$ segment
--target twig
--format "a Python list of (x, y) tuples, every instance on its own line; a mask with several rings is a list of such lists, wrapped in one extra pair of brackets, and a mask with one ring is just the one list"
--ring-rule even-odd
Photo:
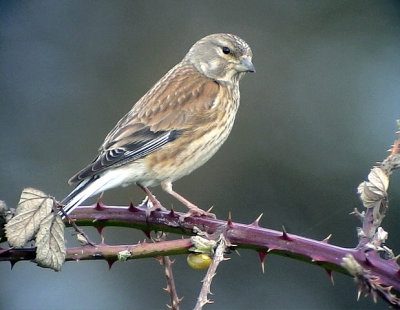
[(96, 245), (95, 244), (79, 226), (77, 226), (73, 219), (71, 219), (69, 215), (64, 211), (63, 205), (54, 200), (53, 204), (54, 202), (55, 209), (60, 211), (64, 217), (68, 222), (73, 227), (77, 234), (78, 241), (80, 241), (84, 246), (84, 244), (88, 244), (92, 246)]
[[(177, 292), (174, 279), (172, 268), (172, 264), (175, 262), (170, 260), (169, 256), (163, 256), (159, 258), (158, 259), (160, 263), (160, 264), (164, 266), (164, 271), (167, 283), (167, 287), (164, 290), (168, 292), (170, 296), (171, 301), (171, 305), (167, 305), (170, 309), (175, 310), (179, 310), (179, 303), (181, 302), (183, 298), (179, 298)], [(156, 242), (156, 243), (163, 242), (165, 242), (167, 235), (167, 234), (162, 232), (158, 232), (157, 237), (152, 240)]]
[(372, 168), (368, 176), (368, 180), (364, 181), (359, 185), (358, 190), (361, 200), (366, 210), (362, 212), (355, 209), (354, 214), (359, 217), (362, 223), (362, 228), (358, 229), (359, 244), (358, 244), (357, 248), (373, 249), (377, 251), (386, 251), (389, 256), (389, 257), (393, 257), (392, 253), (387, 252), (383, 245), (385, 242), (388, 234), (380, 227), (388, 209), (388, 189), (390, 181), (389, 177), (394, 170), (400, 168), (400, 156), (399, 152), (400, 148), (400, 132), (398, 132), (398, 137), (395, 141), (391, 149), (391, 154), (383, 161), (376, 166)]
[(203, 306), (210, 303), (213, 303), (213, 301), (209, 300), (207, 296), (211, 293), (210, 289), (212, 280), (216, 274), (216, 270), (220, 262), (225, 261), (224, 254), (227, 247), (227, 243), (225, 238), (221, 233), (221, 237), (215, 252), (214, 257), (205, 277), (203, 280), (203, 284), (194, 310), (199, 310), (203, 309)]
[(180, 309), (179, 304), (182, 300), (183, 298), (178, 297), (176, 288), (173, 274), (172, 269), (172, 265), (174, 262), (170, 260), (169, 256), (163, 256), (162, 259), (162, 264), (164, 267), (165, 276), (167, 281), (167, 287), (164, 289), (170, 294), (171, 302), (171, 306), (168, 307), (173, 310), (178, 310)]
[[(157, 257), (167, 255), (188, 254), (190, 253), (189, 248), (193, 246), (190, 238), (185, 239), (171, 240), (154, 243), (144, 242), (132, 245), (115, 245), (99, 244), (92, 246), (73, 247), (67, 249), (66, 261), (97, 260), (106, 260), (110, 263), (120, 260), (138, 259), (141, 258)], [(36, 256), (36, 248), (25, 248), (17, 249), (13, 248), (3, 249), (0, 248), (0, 261), (9, 261), (13, 263), (26, 260), (34, 260)]]

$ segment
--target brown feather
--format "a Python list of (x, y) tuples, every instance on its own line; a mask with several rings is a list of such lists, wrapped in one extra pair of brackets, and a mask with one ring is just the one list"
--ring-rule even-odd
[[(151, 89), (137, 102), (134, 106), (116, 125), (107, 136), (100, 149), (100, 153), (93, 162), (80, 171), (69, 180), (69, 183), (75, 183), (92, 176), (114, 165), (113, 161), (109, 161), (107, 157), (110, 151), (119, 149), (153, 139), (159, 132), (163, 132), (175, 130), (183, 132), (201, 124), (201, 120), (209, 122), (209, 120), (205, 117), (212, 108), (219, 90), (219, 84), (213, 80), (204, 76), (198, 72), (189, 64), (180, 63), (172, 69)], [(153, 132), (155, 136), (151, 136)]]
[(180, 63), (173, 68), (150, 89), (117, 124), (106, 137), (95, 160), (69, 180), (70, 183), (81, 182), (62, 202), (65, 206), (64, 211), (68, 215), (78, 205), (88, 198), (111, 188), (136, 184), (144, 189), (156, 209), (162, 206), (146, 187), (159, 186), (187, 206), (194, 215), (207, 214), (172, 189), (172, 183), (201, 166), (214, 155), (227, 138), (232, 128), (240, 99), (239, 82), (246, 72), (255, 72), (252, 60), (252, 52), (247, 43), (235, 35), (219, 33), (207, 36), (195, 43)]

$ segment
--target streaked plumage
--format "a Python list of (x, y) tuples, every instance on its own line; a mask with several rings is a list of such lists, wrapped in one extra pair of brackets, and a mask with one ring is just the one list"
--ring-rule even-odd
[(174, 67), (151, 88), (115, 126), (106, 137), (95, 160), (69, 180), (69, 184), (80, 183), (63, 201), (64, 211), (68, 214), (78, 205), (88, 198), (101, 192), (119, 186), (125, 186), (136, 183), (146, 191), (153, 203), (159, 204), (146, 188), (159, 185), (186, 205), (195, 213), (203, 213), (197, 207), (172, 190), (172, 182), (190, 173), (212, 157), (229, 135), (239, 106), (239, 81), (245, 72), (253, 72), (254, 68), (251, 61), (252, 55), (250, 47), (239, 37), (229, 34), (212, 34), (195, 43), (181, 62)]

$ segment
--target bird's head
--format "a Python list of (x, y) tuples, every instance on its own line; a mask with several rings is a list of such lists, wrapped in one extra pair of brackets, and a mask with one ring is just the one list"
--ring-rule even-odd
[(252, 63), (252, 52), (249, 46), (246, 42), (236, 35), (220, 33), (221, 34), (214, 34), (204, 37), (193, 45), (185, 57), (184, 60), (189, 62), (201, 73), (208, 77), (218, 81), (233, 82), (238, 81), (247, 72), (255, 72), (254, 66)]

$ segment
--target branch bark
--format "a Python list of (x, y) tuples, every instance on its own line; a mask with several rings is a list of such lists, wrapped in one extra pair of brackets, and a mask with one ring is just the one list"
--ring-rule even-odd
[[(169, 232), (181, 235), (194, 235), (200, 230), (209, 235), (223, 231), (226, 240), (237, 248), (253, 249), (259, 253), (262, 260), (269, 254), (281, 255), (313, 264), (322, 267), (330, 272), (336, 271), (356, 278), (362, 290), (370, 293), (375, 290), (393, 305), (400, 305), (399, 299), (391, 293), (400, 291), (400, 268), (395, 259), (383, 259), (376, 251), (365, 248), (345, 248), (329, 244), (327, 239), (318, 241), (287, 233), (285, 230), (281, 232), (260, 227), (257, 220), (250, 224), (244, 224), (203, 217), (187, 217), (182, 221), (183, 214), (172, 211), (155, 211), (148, 216), (145, 209), (133, 207), (112, 206), (97, 205), (91, 206), (79, 206), (71, 217), (80, 226), (90, 226), (101, 227), (110, 226), (129, 227), (143, 230), (147, 233), (151, 231), (160, 231)], [(192, 245), (190, 238), (152, 243), (143, 243), (129, 246), (89, 245), (79, 248), (67, 249), (67, 260), (100, 259), (117, 260), (120, 253), (126, 250), (133, 254), (126, 259), (190, 253), (189, 249)], [(8, 260), (14, 263), (20, 260), (29, 260), (33, 258), (32, 253), (26, 249), (10, 249), (0, 251), (0, 261)]]

